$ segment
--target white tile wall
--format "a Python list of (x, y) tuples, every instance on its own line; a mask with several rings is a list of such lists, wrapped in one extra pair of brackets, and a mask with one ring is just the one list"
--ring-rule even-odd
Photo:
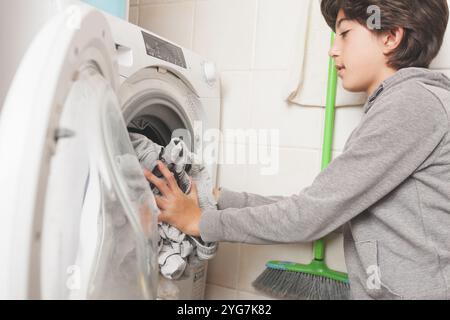
[(160, 2), (141, 0), (139, 8), (139, 25), (142, 27), (183, 46), (190, 49), (192, 48), (192, 39), (194, 24), (194, 19), (195, 1), (189, 1), (167, 2), (169, 1)]
[[(223, 163), (219, 167), (218, 173), (218, 177), (221, 186), (225, 187), (238, 192), (247, 191), (248, 171), (247, 166), (240, 164), (229, 164), (229, 162), (225, 163), (224, 161), (220, 161)], [(247, 146), (244, 144), (242, 145), (230, 143), (222, 143), (221, 146), (225, 150), (221, 154), (221, 158), (226, 160), (230, 151), (237, 150), (247, 149)]]
[(229, 288), (233, 289), (237, 288), (238, 282), (238, 277), (240, 265), (240, 249), (241, 249), (239, 244), (225, 243), (220, 243), (218, 253), (216, 257), (208, 263), (208, 283), (215, 285)]
[(280, 70), (275, 70), (265, 71), (255, 70), (253, 73), (253, 88), (251, 93), (252, 107), (252, 117), (251, 127), (261, 129), (276, 129), (280, 131), (280, 146), (304, 148), (320, 148), (322, 128), (323, 126), (322, 122), (323, 108), (305, 108), (294, 105), (289, 105), (286, 101), (286, 91), (284, 90), (290, 71)]
[(221, 73), (222, 91), (222, 129), (238, 129), (247, 127), (251, 120), (251, 110), (252, 102), (250, 94), (252, 87), (252, 71), (225, 71)]
[(237, 291), (237, 299), (240, 300), (274, 300), (274, 298), (261, 295), (244, 291)]
[(326, 251), (325, 260), (328, 266), (332, 269), (339, 271), (345, 272), (346, 270), (344, 255), (343, 246), (343, 237), (341, 233), (333, 233), (326, 237)]
[(231, 289), (220, 286), (213, 285), (209, 284), (206, 285), (205, 294), (205, 299), (210, 300), (236, 300), (237, 298), (237, 290), (235, 289)]
[(257, 0), (203, 0), (197, 2), (195, 21), (195, 28), (193, 49), (200, 54), (216, 62), (220, 70), (248, 70), (251, 68), (253, 59), (254, 37), (256, 24), (257, 8)]
[(347, 140), (352, 132), (359, 122), (361, 118), (364, 113), (362, 107), (346, 107), (344, 108), (337, 108), (336, 112), (335, 121), (335, 125), (336, 129), (334, 132), (334, 143), (333, 148), (336, 150), (342, 151)]
[[(287, 86), (292, 70), (292, 48), (298, 35), (298, 25), (304, 14), (304, 1), (292, 0), (136, 0), (131, 2), (130, 18), (141, 26), (195, 51), (217, 63), (221, 73), (222, 83), (222, 129), (277, 129), (280, 136), (278, 152), (279, 169), (275, 175), (261, 175), (261, 169), (268, 166), (253, 164), (228, 164), (220, 166), (218, 178), (221, 186), (237, 191), (246, 191), (266, 195), (290, 195), (309, 185), (320, 171), (321, 149), (323, 133), (324, 109), (289, 105), (286, 101), (289, 90)], [(264, 270), (266, 261), (276, 259), (308, 263), (312, 257), (312, 244), (261, 246), (221, 243), (217, 257), (209, 263), (206, 299), (268, 299), (253, 289), (251, 282)], [(336, 115), (334, 157), (339, 155), (348, 137), (360, 120), (362, 109), (357, 107), (338, 109)], [(336, 232), (328, 236), (326, 240), (328, 247), (326, 259), (330, 267), (345, 272), (341, 233)], [(249, 149), (248, 141), (236, 142), (229, 140), (222, 147)], [(262, 151), (270, 150), (262, 141)]]
[(269, 168), (269, 165), (264, 164), (252, 165), (248, 165), (248, 174), (247, 191), (264, 195), (290, 195), (298, 193), (302, 189), (310, 185), (320, 171), (320, 152), (317, 150), (308, 150), (296, 148), (280, 148), (277, 152), (279, 155), (279, 168), (277, 173), (272, 175), (264, 175), (264, 168)]
[(130, 6), (129, 15), (129, 22), (130, 22), (137, 25), (139, 24), (139, 7), (137, 6)]

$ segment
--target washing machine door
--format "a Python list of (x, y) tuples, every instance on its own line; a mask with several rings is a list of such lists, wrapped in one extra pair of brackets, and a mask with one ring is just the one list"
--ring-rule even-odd
[(0, 121), (0, 299), (152, 299), (156, 297), (157, 279), (157, 206), (132, 148), (116, 95), (118, 76), (114, 45), (106, 20), (98, 11), (82, 5), (75, 5), (58, 15), (47, 24), (32, 44), (19, 69), (6, 101)]

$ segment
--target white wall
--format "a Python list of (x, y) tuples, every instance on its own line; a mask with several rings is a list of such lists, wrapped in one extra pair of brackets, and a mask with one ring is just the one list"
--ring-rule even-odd
[[(223, 128), (280, 129), (280, 172), (273, 176), (261, 176), (258, 165), (231, 165), (221, 166), (219, 176), (220, 185), (238, 191), (247, 191), (267, 195), (273, 194), (288, 195), (298, 192), (311, 183), (320, 170), (324, 109), (288, 105), (285, 84), (290, 73), (292, 47), (298, 35), (297, 20), (301, 15), (304, 1), (296, 0), (133, 0), (130, 9), (130, 20), (135, 23), (199, 53), (216, 62), (221, 73), (223, 96), (222, 102), (223, 114)], [(207, 298), (232, 299), (264, 298), (252, 288), (251, 283), (264, 269), (266, 260), (277, 259), (307, 263), (312, 257), (310, 244), (300, 244), (269, 246), (257, 246), (238, 244), (221, 243), (218, 255), (209, 265)], [(342, 150), (348, 136), (359, 121), (362, 114), (361, 107), (337, 109), (334, 150), (337, 156)], [(327, 261), (332, 268), (345, 271), (341, 234), (333, 234), (328, 239)]]

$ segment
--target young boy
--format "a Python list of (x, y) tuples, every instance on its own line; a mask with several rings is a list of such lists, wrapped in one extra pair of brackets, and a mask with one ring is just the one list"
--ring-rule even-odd
[[(346, 262), (349, 274), (352, 297), (356, 299), (450, 299), (450, 146), (449, 123), (450, 101), (450, 80), (442, 74), (427, 69), (441, 47), (448, 20), (447, 0), (412, 1), (408, 0), (322, 0), (322, 12), (329, 26), (336, 31), (336, 40), (329, 53), (335, 61), (344, 87), (351, 91), (366, 91), (369, 97), (365, 105), (363, 118), (346, 143), (343, 153), (330, 164), (315, 180), (311, 186), (290, 197), (265, 197), (248, 193), (238, 193), (223, 189), (215, 192), (218, 197), (218, 210), (201, 211), (198, 206), (195, 189), (188, 195), (183, 194), (166, 168), (159, 166), (167, 178), (161, 181), (146, 171), (147, 178), (159, 188), (164, 196), (156, 199), (161, 211), (160, 220), (167, 222), (192, 235), (200, 235), (205, 242), (224, 241), (260, 244), (314, 241), (343, 226)], [(370, 28), (367, 22), (371, 15), (369, 7), (376, 4), (381, 16), (381, 29)], [(374, 273), (379, 277), (378, 286), (368, 279)]]

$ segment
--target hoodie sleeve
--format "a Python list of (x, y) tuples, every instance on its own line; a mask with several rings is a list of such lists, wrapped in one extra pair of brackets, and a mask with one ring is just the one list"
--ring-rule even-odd
[[(203, 240), (208, 242), (217, 241), (240, 242), (258, 244), (304, 242), (310, 242), (321, 238), (338, 228), (370, 207), (391, 192), (416, 171), (441, 143), (448, 130), (448, 120), (443, 107), (437, 98), (421, 86), (414, 84), (390, 94), (383, 94), (365, 116), (348, 143), (345, 151), (317, 176), (312, 185), (304, 189), (300, 193), (280, 200), (255, 207), (229, 208), (222, 210), (211, 210), (203, 212), (200, 224), (200, 233)], [(240, 194), (239, 206), (249, 203), (245, 195)]]
[(222, 210), (230, 208), (238, 208), (253, 207), (260, 206), (273, 203), (287, 198), (283, 196), (263, 196), (251, 193), (243, 192), (234, 192), (230, 190), (225, 188), (220, 188), (220, 196), (218, 200), (218, 209)]

